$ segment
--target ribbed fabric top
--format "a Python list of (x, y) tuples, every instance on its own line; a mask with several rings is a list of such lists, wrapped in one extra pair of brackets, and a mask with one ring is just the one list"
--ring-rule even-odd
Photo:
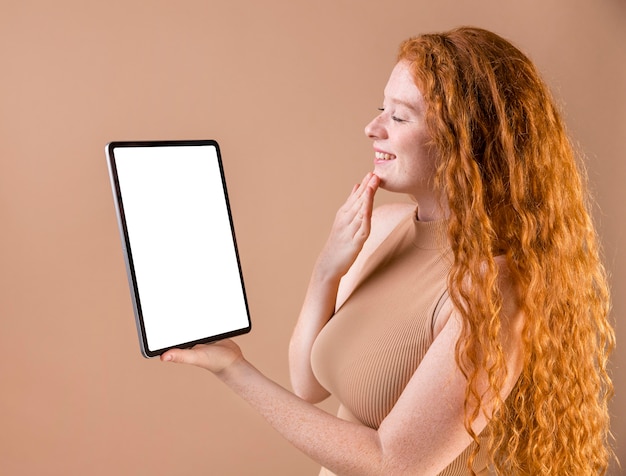
[[(418, 222), (413, 214), (402, 221), (371, 256), (365, 266), (357, 287), (319, 334), (312, 349), (312, 366), (316, 377), (324, 387), (337, 397), (341, 404), (338, 416), (376, 429), (393, 407), (433, 341), (433, 317), (439, 301), (446, 295), (447, 278), (452, 262), (452, 253), (447, 241), (445, 221)], [(467, 475), (467, 450), (440, 475)], [(483, 469), (485, 460), (479, 456), (474, 468)], [(331, 474), (326, 469), (320, 474)]]

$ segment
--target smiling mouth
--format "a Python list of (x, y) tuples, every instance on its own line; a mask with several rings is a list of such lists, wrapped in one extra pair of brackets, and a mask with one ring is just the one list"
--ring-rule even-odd
[(381, 160), (392, 160), (396, 158), (396, 156), (395, 155), (381, 152), (375, 152), (375, 155), (376, 159)]

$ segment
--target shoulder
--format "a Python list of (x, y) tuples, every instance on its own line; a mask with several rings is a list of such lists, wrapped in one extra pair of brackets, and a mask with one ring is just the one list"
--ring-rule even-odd
[[(520, 305), (520, 294), (511, 272), (505, 255), (494, 256), (495, 265), (497, 269), (497, 283), (502, 299), (502, 306), (500, 312), (500, 320), (502, 327), (503, 333), (520, 333), (525, 318)], [(434, 334), (435, 338), (445, 326), (455, 309), (451, 299), (447, 299), (434, 317), (435, 320), (433, 326)]]
[(379, 206), (373, 210), (372, 217), (372, 221), (370, 235), (366, 244), (370, 247), (376, 248), (391, 232), (403, 220), (415, 212), (416, 205), (411, 203), (393, 203)]
[(370, 234), (360, 254), (359, 259), (365, 259), (378, 248), (378, 247), (400, 223), (415, 212), (416, 205), (411, 203), (392, 203), (379, 206), (373, 210), (372, 217)]
[(417, 207), (417, 204), (408, 202), (398, 202), (394, 203), (390, 203), (377, 206), (373, 211), (373, 216), (376, 216), (382, 222), (392, 220), (400, 220), (408, 215), (414, 213)]

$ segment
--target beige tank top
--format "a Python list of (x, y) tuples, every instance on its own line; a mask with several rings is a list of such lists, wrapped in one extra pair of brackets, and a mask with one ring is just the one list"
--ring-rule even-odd
[[(446, 221), (418, 222), (413, 213), (399, 224), (370, 257), (354, 291), (318, 335), (312, 350), (312, 367), (318, 381), (340, 401), (338, 417), (376, 429), (393, 407), (433, 341), (434, 319), (439, 306), (447, 297), (447, 279), (453, 259), (446, 235)], [(468, 474), (467, 459), (471, 451), (471, 446), (440, 474), (447, 476)], [(486, 474), (486, 445), (481, 445), (481, 451), (474, 465), (478, 474)], [(322, 468), (321, 474), (328, 475), (333, 474)]]

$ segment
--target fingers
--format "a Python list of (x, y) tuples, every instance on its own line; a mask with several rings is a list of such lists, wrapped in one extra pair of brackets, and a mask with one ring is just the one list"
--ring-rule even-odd
[(352, 190), (351, 194), (351, 198), (356, 199), (360, 198), (366, 192), (371, 189), (375, 192), (378, 187), (379, 183), (379, 178), (371, 172), (368, 172), (364, 177), (360, 183), (355, 185)]
[(346, 230), (350, 236), (360, 242), (364, 240), (369, 234), (375, 194), (379, 184), (379, 178), (372, 173), (368, 173), (358, 187), (349, 201), (345, 206), (343, 212), (344, 213)]
[(208, 346), (204, 345), (197, 345), (192, 348), (186, 349), (179, 349), (177, 348), (171, 349), (161, 355), (161, 361), (193, 365), (198, 366), (206, 369), (208, 364), (208, 359), (206, 355), (202, 350)]
[(371, 216), (371, 212), (373, 205), (374, 196), (378, 188), (380, 181), (377, 176), (370, 172), (365, 177), (354, 193), (350, 208), (357, 210), (360, 216)]
[(342, 276), (346, 273), (358, 255), (370, 232), (374, 195), (379, 185), (379, 178), (370, 172), (363, 178), (361, 182), (353, 187), (351, 194), (343, 205), (338, 210), (326, 245), (322, 251), (319, 261), (327, 267), (327, 271), (333, 275)]
[(216, 373), (222, 371), (236, 361), (243, 358), (240, 348), (233, 342), (229, 339), (208, 344), (198, 344), (190, 349), (170, 349), (161, 356), (161, 361), (193, 365)]
[(354, 186), (350, 195), (343, 207), (344, 211), (352, 210), (352, 213), (356, 213), (361, 206), (363, 201), (369, 203), (373, 203), (373, 197), (379, 185), (380, 180), (377, 176), (370, 172), (363, 178), (361, 183)]
[(379, 185), (380, 179), (371, 172), (368, 172), (359, 184), (354, 185), (351, 194), (337, 212), (335, 221), (334, 228), (339, 229), (352, 229), (365, 218), (370, 217), (373, 206), (374, 195)]
[(182, 363), (190, 364), (194, 364), (196, 360), (195, 353), (187, 349), (171, 349), (161, 355), (160, 359), (165, 362)]

